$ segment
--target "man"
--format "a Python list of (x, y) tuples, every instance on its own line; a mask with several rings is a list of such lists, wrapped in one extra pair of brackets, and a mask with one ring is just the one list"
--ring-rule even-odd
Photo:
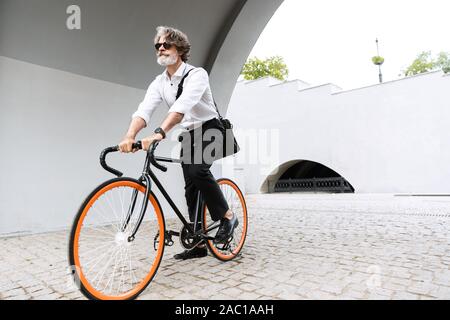
[[(159, 26), (154, 40), (158, 63), (167, 69), (151, 83), (143, 100), (132, 117), (132, 121), (126, 134), (119, 146), (121, 152), (136, 152), (131, 149), (138, 132), (148, 125), (151, 116), (155, 108), (163, 102), (170, 107), (167, 117), (151, 136), (142, 139), (143, 150), (148, 150), (153, 142), (162, 140), (173, 127), (178, 124), (190, 132), (195, 132), (216, 121), (218, 114), (216, 110), (210, 87), (208, 73), (202, 68), (196, 68), (186, 63), (188, 59), (191, 46), (186, 35), (180, 31), (171, 27)], [(182, 163), (183, 174), (185, 181), (185, 195), (189, 213), (190, 221), (194, 223), (197, 190), (200, 190), (214, 221), (222, 220), (214, 242), (219, 243), (225, 242), (231, 235), (238, 222), (237, 218), (229, 208), (217, 183), (210, 170), (211, 163), (187, 161)], [(175, 259), (187, 259), (207, 256), (206, 246), (202, 244), (191, 250), (187, 250), (174, 256)], [(177, 99), (178, 84), (185, 75), (182, 95)], [(193, 138), (192, 144), (191, 149), (196, 144)]]

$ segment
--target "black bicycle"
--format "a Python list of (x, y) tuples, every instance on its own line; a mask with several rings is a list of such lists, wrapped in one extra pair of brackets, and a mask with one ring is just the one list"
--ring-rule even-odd
[[(103, 168), (118, 177), (105, 182), (92, 191), (82, 204), (74, 220), (70, 236), (69, 249), (69, 260), (73, 270), (74, 279), (79, 285), (81, 292), (90, 299), (134, 299), (146, 288), (155, 276), (163, 256), (165, 246), (174, 245), (173, 236), (179, 236), (180, 242), (185, 249), (191, 250), (204, 241), (213, 256), (223, 261), (233, 260), (241, 251), (246, 238), (248, 222), (246, 203), (243, 194), (235, 183), (229, 179), (221, 179), (217, 180), (230, 208), (239, 219), (239, 224), (226, 243), (216, 244), (213, 241), (220, 223), (212, 221), (207, 207), (198, 191), (195, 223), (188, 223), (151, 169), (151, 165), (166, 173), (168, 168), (157, 162), (181, 163), (181, 160), (154, 156), (154, 152), (159, 143), (152, 144), (147, 154), (142, 175), (137, 179), (123, 176), (122, 172), (108, 166), (105, 160), (108, 153), (120, 151), (117, 146), (107, 148), (100, 154), (100, 162)], [(167, 230), (164, 216), (159, 202), (152, 191), (152, 182), (156, 185), (181, 221), (183, 225), (180, 231)], [(133, 148), (142, 149), (141, 141), (133, 144)]]

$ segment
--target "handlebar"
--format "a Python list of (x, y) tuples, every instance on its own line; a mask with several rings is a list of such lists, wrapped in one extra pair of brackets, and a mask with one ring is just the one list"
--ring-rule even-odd
[(157, 141), (153, 142), (148, 152), (150, 162), (157, 168), (162, 171), (165, 172), (167, 171), (167, 167), (164, 166), (160, 164), (155, 160), (154, 156), (154, 152), (159, 143), (160, 142)]
[[(100, 163), (103, 168), (107, 171), (119, 177), (123, 176), (122, 172), (107, 165), (106, 158), (107, 154), (114, 152), (118, 152), (120, 150), (118, 145), (110, 147), (103, 150), (100, 155)], [(148, 150), (147, 153), (146, 165), (148, 164), (147, 160), (157, 168), (162, 171), (166, 172), (168, 168), (160, 164), (155, 160), (154, 156), (154, 152), (159, 143), (158, 141), (154, 141)], [(142, 148), (142, 141), (138, 141), (132, 145), (132, 149), (136, 149), (141, 150)]]

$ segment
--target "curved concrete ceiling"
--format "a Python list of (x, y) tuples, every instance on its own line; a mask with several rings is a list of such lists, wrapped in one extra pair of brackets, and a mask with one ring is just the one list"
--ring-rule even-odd
[[(81, 75), (138, 88), (145, 89), (153, 78), (161, 72), (161, 67), (155, 61), (153, 45), (153, 36), (158, 25), (169, 25), (181, 29), (189, 36), (192, 46), (190, 63), (197, 66), (202, 66), (211, 74), (211, 84), (219, 105), (223, 106), (227, 105), (236, 81), (243, 64), (263, 29), (283, 0), (173, 0), (159, 1), (137, 0), (41, 0), (37, 1), (21, 0), (0, 0), (0, 55)], [(78, 5), (81, 10), (81, 30), (70, 30), (65, 26), (69, 15), (65, 12), (70, 5)]]

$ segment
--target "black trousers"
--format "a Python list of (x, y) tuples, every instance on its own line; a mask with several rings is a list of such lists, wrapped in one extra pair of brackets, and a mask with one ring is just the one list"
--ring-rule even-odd
[(202, 127), (182, 134), (179, 138), (179, 141), (182, 142), (180, 157), (182, 160), (182, 168), (185, 181), (185, 195), (191, 222), (195, 222), (195, 210), (198, 191), (200, 190), (202, 197), (206, 204), (211, 215), (212, 221), (217, 221), (221, 219), (229, 209), (228, 205), (220, 188), (210, 170), (213, 161), (203, 159), (201, 155), (207, 147), (222, 145), (221, 139), (202, 139), (205, 132), (210, 129), (216, 129), (217, 123), (217, 119), (213, 119), (204, 123)]
[[(205, 164), (182, 164), (183, 173), (185, 181), (185, 195), (189, 213), (189, 217), (191, 222), (195, 221), (197, 194), (199, 189), (201, 192), (202, 198), (205, 202), (211, 215), (212, 220), (217, 221), (224, 217), (229, 208), (227, 203), (221, 190), (210, 170), (211, 165)], [(200, 216), (197, 220), (200, 221)]]

